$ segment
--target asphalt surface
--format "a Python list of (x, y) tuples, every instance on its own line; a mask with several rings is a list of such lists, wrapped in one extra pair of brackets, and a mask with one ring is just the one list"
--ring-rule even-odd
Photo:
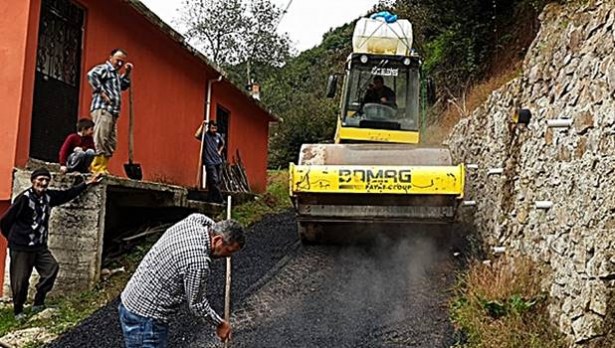
[[(457, 266), (451, 256), (451, 246), (437, 242), (427, 234), (401, 233), (402, 237), (382, 238), (361, 246), (299, 246), (294, 218), (291, 212), (268, 217), (251, 227), (247, 247), (233, 258), (233, 313), (231, 321), (234, 328), (234, 335), (229, 347), (449, 347), (454, 343), (453, 328), (448, 319), (447, 296)], [(76, 328), (51, 343), (46, 347), (122, 347), (121, 333), (117, 317), (117, 301), (95, 313)], [(170, 347), (221, 347), (212, 328), (183, 309), (171, 324)], [(212, 270), (211, 284), (208, 291), (210, 301), (218, 313), (223, 313), (224, 283), (224, 261), (215, 261)]]

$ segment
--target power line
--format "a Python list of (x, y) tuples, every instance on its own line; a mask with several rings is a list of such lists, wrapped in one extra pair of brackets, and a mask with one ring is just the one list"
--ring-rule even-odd
[(289, 1), (286, 7), (282, 13), (275, 27), (274, 32), (277, 32), (278, 27), (280, 24), (282, 20), (288, 11), (293, 1), (294, 0), (289, 0)]

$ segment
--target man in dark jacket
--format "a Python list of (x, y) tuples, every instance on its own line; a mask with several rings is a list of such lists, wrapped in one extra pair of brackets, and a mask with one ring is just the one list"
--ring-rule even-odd
[(396, 107), (396, 96), (394, 91), (390, 88), (384, 84), (384, 80), (382, 76), (377, 75), (373, 79), (373, 84), (370, 84), (370, 86), (364, 97), (363, 102), (364, 104), (369, 103), (378, 103), (386, 105), (392, 107)]
[(42, 168), (34, 171), (31, 176), (32, 186), (17, 196), (11, 206), (0, 219), (0, 229), (3, 235), (7, 238), (10, 251), (10, 278), (14, 307), (14, 313), (17, 319), (26, 318), (23, 309), (28, 296), (29, 280), (34, 267), (40, 276), (32, 310), (36, 312), (44, 309), (45, 296), (53, 287), (59, 269), (59, 265), (47, 247), (48, 233), (48, 225), (51, 208), (68, 202), (80, 195), (89, 185), (95, 184), (101, 181), (102, 175), (95, 175), (85, 182), (66, 190), (57, 190), (47, 189), (52, 176), (47, 169)]
[(208, 190), (209, 201), (217, 203), (225, 203), (220, 190), (222, 166), (223, 164), (222, 152), (225, 146), (225, 141), (221, 134), (217, 133), (217, 122), (212, 120), (208, 125), (208, 129), (206, 133), (202, 134), (202, 129), (195, 134), (196, 138), (204, 141), (202, 156), (202, 161), (205, 165), (207, 190)]

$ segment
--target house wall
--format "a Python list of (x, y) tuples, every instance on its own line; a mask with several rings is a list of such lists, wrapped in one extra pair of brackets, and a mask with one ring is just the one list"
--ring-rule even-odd
[(23, 165), (27, 161), (29, 148), (30, 123), (32, 111), (32, 99), (34, 83), (34, 70), (35, 64), (38, 21), (38, 14), (40, 7), (40, 0), (23, 0), (15, 2), (4, 1), (0, 3), (0, 63), (0, 109), (0, 182), (0, 204), (9, 202), (11, 196), (12, 180), (12, 172), (15, 165)]
[[(32, 99), (34, 84), (35, 56), (38, 30), (38, 15), (40, 7), (40, 0), (23, 0), (15, 2), (4, 1), (0, 3), (0, 63), (0, 126), (0, 217), (10, 205), (11, 200), (13, 167), (26, 164), (29, 151), (30, 123), (32, 112)], [(0, 237), (0, 260), (5, 260), (7, 243), (4, 237)], [(0, 274), (4, 274), (5, 264), (0, 261)], [(0, 279), (0, 290), (2, 287), (2, 279)]]
[[(7, 242), (7, 240), (2, 236), (0, 236), (0, 274), (4, 274), (5, 268), (5, 263), (1, 261), (6, 258)], [(0, 216), (2, 216), (6, 211), (9, 207), (10, 205), (9, 201), (0, 201)], [(0, 289), (2, 289), (2, 281), (0, 276)]]

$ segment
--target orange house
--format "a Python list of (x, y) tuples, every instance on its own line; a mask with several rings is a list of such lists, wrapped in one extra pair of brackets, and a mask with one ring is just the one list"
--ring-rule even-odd
[[(145, 180), (161, 181), (184, 186), (196, 186), (200, 143), (192, 136), (206, 115), (208, 87), (211, 87), (210, 118), (218, 120), (220, 132), (227, 136), (227, 154), (230, 159), (239, 149), (253, 190), (262, 193), (266, 185), (267, 138), (269, 122), (278, 120), (256, 100), (224, 78), (220, 82), (221, 70), (185, 43), (183, 38), (137, 0), (22, 0), (0, 3), (0, 189), (0, 204), (7, 205), (10, 198), (12, 167), (23, 167), (30, 157), (56, 163), (60, 146), (65, 136), (74, 131), (75, 121), (81, 117), (89, 117), (91, 91), (86, 74), (90, 68), (105, 61), (112, 49), (119, 47), (127, 51), (129, 59), (135, 66), (132, 81), (135, 121), (135, 161), (143, 165)], [(124, 176), (122, 165), (127, 160), (128, 118), (128, 93), (124, 91), (122, 112), (118, 124), (119, 145), (109, 168), (113, 175)]]
[[(86, 74), (90, 68), (105, 61), (113, 48), (121, 48), (128, 52), (128, 60), (134, 64), (132, 80), (133, 106), (135, 120), (134, 153), (135, 161), (143, 166), (144, 179), (186, 186), (197, 186), (200, 144), (193, 136), (196, 129), (206, 116), (207, 106), (211, 119), (217, 119), (220, 132), (227, 136), (227, 152), (229, 159), (239, 150), (253, 191), (265, 191), (269, 123), (277, 120), (259, 102), (224, 78), (221, 70), (184, 42), (183, 37), (163, 22), (138, 0), (20, 0), (0, 1), (0, 215), (10, 205), (13, 167), (24, 167), (30, 158), (57, 162), (59, 148), (66, 135), (74, 131), (76, 119), (89, 115), (91, 91)], [(128, 160), (128, 93), (124, 91), (122, 112), (118, 124), (118, 149), (109, 165), (112, 175), (123, 176), (123, 164)], [(209, 86), (212, 94), (209, 106), (207, 100)]]

